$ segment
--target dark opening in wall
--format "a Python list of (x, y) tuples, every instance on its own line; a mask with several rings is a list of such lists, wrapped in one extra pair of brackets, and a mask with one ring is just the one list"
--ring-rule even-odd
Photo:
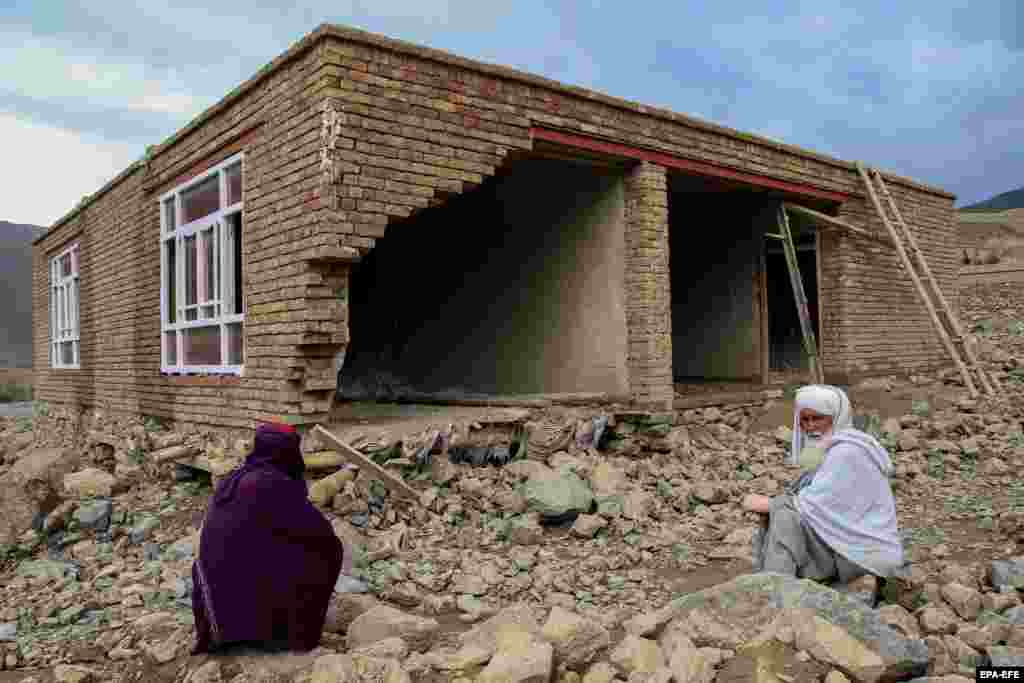
[(624, 196), (622, 171), (548, 159), (528, 159), (509, 164), (474, 190), (389, 227), (386, 235), (353, 271), (350, 284), (350, 346), (339, 379), (339, 399), (390, 400), (430, 392), (512, 395), (563, 392), (628, 392), (624, 300)]

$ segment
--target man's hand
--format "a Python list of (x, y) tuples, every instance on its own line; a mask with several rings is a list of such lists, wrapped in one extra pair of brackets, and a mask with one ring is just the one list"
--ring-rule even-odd
[(742, 500), (742, 506), (746, 511), (764, 514), (768, 514), (771, 498), (766, 496), (755, 494), (749, 494)]

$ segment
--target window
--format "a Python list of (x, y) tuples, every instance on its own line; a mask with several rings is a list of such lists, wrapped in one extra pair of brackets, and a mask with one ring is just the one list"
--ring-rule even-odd
[(243, 339), (242, 254), (242, 156), (232, 157), (160, 198), (161, 232), (161, 368), (164, 373), (215, 373), (240, 374), (244, 362)]
[(50, 260), (51, 282), (50, 297), (51, 363), (52, 368), (78, 368), (80, 363), (79, 306), (79, 253), (78, 244), (74, 243)]

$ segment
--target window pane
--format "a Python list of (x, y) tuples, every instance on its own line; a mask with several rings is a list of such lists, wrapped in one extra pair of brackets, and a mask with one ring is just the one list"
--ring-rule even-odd
[(74, 364), (74, 351), (72, 342), (61, 342), (61, 363), (65, 365), (70, 365)]
[(241, 164), (240, 162), (226, 169), (225, 173), (227, 184), (227, 205), (230, 206), (242, 200), (242, 189)]
[(233, 323), (226, 326), (227, 339), (228, 345), (228, 355), (227, 364), (232, 365), (242, 365), (244, 361), (243, 346), (243, 328), (241, 323)]
[(176, 320), (176, 307), (177, 307), (175, 282), (176, 282), (176, 241), (172, 239), (164, 242), (166, 254), (167, 269), (164, 275), (164, 285), (167, 296), (167, 323), (174, 323)]
[(243, 292), (242, 285), (242, 218), (241, 213), (231, 215), (228, 219), (229, 241), (231, 249), (228, 255), (229, 261), (229, 272), (232, 279), (232, 301), (227, 303), (227, 311), (235, 314), (242, 313)]
[(185, 314), (185, 321), (196, 321), (198, 318), (198, 307), (194, 307), (186, 309)]
[(184, 364), (189, 365), (220, 365), (220, 329), (218, 325), (213, 327), (191, 328), (182, 331), (183, 337), (183, 344)]
[(215, 229), (211, 229), (200, 234), (200, 247), (199, 252), (203, 261), (200, 275), (202, 279), (199, 283), (199, 301), (209, 301), (218, 299), (216, 271), (217, 259), (217, 234)]
[(71, 327), (73, 332), (77, 332), (79, 325), (79, 280), (75, 279), (71, 283), (72, 304), (71, 313)]
[(184, 238), (184, 268), (185, 290), (186, 297), (185, 303), (186, 307), (197, 303), (197, 270), (196, 237), (193, 235), (188, 237)]
[(181, 194), (182, 212), (182, 223), (186, 224), (218, 210), (220, 202), (218, 174), (214, 174)]
[(165, 346), (165, 361), (167, 365), (176, 365), (177, 363), (176, 332), (169, 332), (164, 334)]
[(176, 222), (175, 203), (174, 197), (172, 197), (164, 202), (164, 206), (165, 228), (167, 232), (173, 232), (177, 226)]

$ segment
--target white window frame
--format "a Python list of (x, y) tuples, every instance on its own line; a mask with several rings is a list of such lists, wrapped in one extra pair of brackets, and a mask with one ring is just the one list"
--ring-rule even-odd
[[(57, 369), (80, 369), (80, 290), (79, 243), (74, 242), (50, 259), (50, 351), (51, 367)], [(72, 363), (63, 363), (62, 347), (66, 344), (70, 344), (72, 348)], [(67, 256), (71, 259), (70, 275), (62, 275), (61, 262)]]
[[(234, 300), (234, 280), (228, 270), (235, 250), (227, 220), (237, 214), (241, 218), (244, 197), (234, 204), (227, 205), (228, 195), (227, 169), (238, 164), (244, 177), (243, 153), (232, 156), (159, 197), (160, 233), (159, 242), (160, 256), (161, 372), (168, 374), (212, 374), (243, 375), (244, 364), (234, 365), (223, 362), (219, 365), (188, 365), (184, 363), (184, 330), (199, 328), (220, 328), (220, 358), (225, 362), (228, 357), (227, 325), (242, 324), (243, 358), (245, 353), (244, 328), (245, 301), (243, 296), (241, 313), (224, 314), (224, 307)], [(177, 225), (174, 230), (169, 230), (165, 202), (172, 200), (177, 223), (183, 216), (181, 194), (214, 176), (219, 178), (219, 206), (217, 210), (189, 223)], [(200, 285), (200, 273), (205, 274), (205, 261), (201, 247), (201, 234), (208, 231), (217, 236), (214, 270), (215, 292), (206, 292), (207, 296), (200, 302), (200, 296), (206, 288), (205, 277)], [(195, 304), (186, 304), (185, 239), (194, 237), (196, 241), (197, 292)], [(164, 245), (171, 241), (175, 242), (175, 322), (170, 322), (167, 283), (168, 256)], [(169, 363), (168, 333), (173, 333), (175, 363)], [(215, 314), (200, 318), (207, 307), (213, 307)], [(190, 309), (195, 309), (195, 320), (187, 320)]]

